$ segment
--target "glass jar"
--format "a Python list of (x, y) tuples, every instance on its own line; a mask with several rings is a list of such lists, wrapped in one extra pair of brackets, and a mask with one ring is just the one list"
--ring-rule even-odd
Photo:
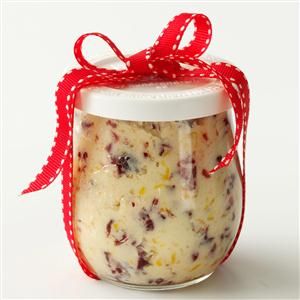
[(221, 85), (215, 79), (196, 82), (166, 82), (148, 83), (112, 88), (91, 88), (83, 89), (77, 99), (75, 118), (74, 149), (74, 213), (75, 239), (78, 247), (90, 267), (100, 278), (122, 286), (140, 289), (170, 289), (189, 285), (203, 280), (215, 271), (229, 249), (237, 232), (241, 215), (242, 195), (240, 167), (238, 157), (234, 158), (229, 166), (209, 175), (208, 171), (214, 167), (227, 152), (233, 142), (230, 108), (230, 104)]

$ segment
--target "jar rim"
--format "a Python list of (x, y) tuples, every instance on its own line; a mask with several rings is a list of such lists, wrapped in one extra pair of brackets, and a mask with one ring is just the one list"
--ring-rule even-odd
[[(231, 104), (222, 84), (217, 79), (193, 79), (185, 82), (173, 81), (146, 82), (131, 84), (126, 86), (110, 87), (89, 87), (81, 89), (76, 98), (75, 107), (87, 113), (107, 118), (132, 121), (165, 121), (188, 120), (217, 114), (231, 109)], [(109, 57), (95, 63), (108, 68), (113, 67), (117, 69), (122, 65), (116, 58)], [(220, 60), (210, 56), (206, 56), (202, 59), (207, 61)]]

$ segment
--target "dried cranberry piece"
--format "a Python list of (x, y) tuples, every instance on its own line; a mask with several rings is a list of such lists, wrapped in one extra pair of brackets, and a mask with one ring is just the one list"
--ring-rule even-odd
[(204, 231), (203, 242), (202, 240), (201, 244), (206, 244), (211, 243), (214, 239), (214, 237), (209, 237), (208, 234), (209, 226), (207, 226)]
[(112, 218), (107, 224), (106, 227), (106, 232), (108, 238), (111, 232), (111, 229), (113, 222)]
[(118, 246), (124, 243), (128, 240), (128, 237), (126, 233), (125, 232), (122, 236), (122, 238), (118, 240), (115, 240), (115, 245)]
[(143, 208), (140, 213), (139, 215), (143, 222), (146, 229), (146, 231), (150, 231), (154, 230), (154, 224), (152, 220), (147, 212), (145, 208)]
[(210, 250), (211, 253), (214, 253), (217, 247), (217, 245), (218, 244), (214, 243)]
[(150, 264), (146, 256), (147, 256), (147, 254), (144, 250), (140, 244), (138, 247), (137, 245), (138, 258), (137, 265), (137, 269), (140, 270), (141, 270), (146, 266), (150, 265)]
[(78, 154), (78, 158), (81, 159), (81, 158), (85, 160), (88, 158), (88, 153), (86, 151), (82, 153), (82, 152), (79, 151)]
[(192, 218), (193, 212), (189, 210), (189, 211), (186, 212), (190, 218), (191, 216)]
[(219, 162), (222, 160), (222, 156), (220, 155), (219, 154), (216, 158), (216, 161)]
[(119, 135), (113, 131), (112, 130), (112, 134), (114, 142), (118, 142), (119, 140)]
[(139, 257), (138, 260), (137, 269), (139, 269), (139, 270), (144, 268), (145, 266), (149, 265), (149, 262), (142, 257)]
[(234, 203), (234, 201), (233, 196), (230, 196), (228, 200), (228, 204), (226, 208), (227, 211), (231, 209)]
[(171, 149), (172, 148), (170, 144), (166, 143), (163, 143), (160, 145), (159, 154), (161, 157), (164, 153), (168, 153)]
[(116, 128), (117, 127), (117, 123), (111, 120), (108, 120), (106, 123), (107, 125), (113, 127), (111, 128)]
[(153, 130), (160, 131), (160, 127), (159, 123), (151, 123), (151, 127)]
[(202, 171), (202, 175), (207, 178), (210, 178), (211, 177), (209, 173), (206, 169), (203, 169)]
[(105, 251), (104, 253), (107, 264), (110, 269), (113, 275), (117, 273), (116, 277), (118, 278), (120, 275), (121, 274), (126, 273), (126, 271), (122, 265), (120, 263), (113, 259), (110, 252)]
[(192, 260), (195, 261), (196, 261), (199, 256), (199, 252), (195, 252), (193, 253), (192, 254)]
[(108, 143), (110, 144), (106, 145), (105, 150), (109, 153), (111, 153), (112, 147), (112, 143)]
[(154, 198), (152, 202), (152, 205), (157, 205), (159, 201), (159, 199), (158, 198)]
[(94, 124), (95, 123), (91, 121), (87, 121), (85, 120), (81, 122), (81, 126), (84, 130), (85, 129), (92, 127)]
[(120, 156), (116, 156), (112, 157), (112, 164), (114, 164), (117, 166), (118, 174), (120, 175), (124, 174), (129, 171), (135, 171), (137, 172), (138, 170), (136, 166), (136, 161), (133, 157), (126, 154), (124, 154)]
[(234, 221), (235, 219), (235, 212), (232, 212), (232, 216), (231, 220)]
[(155, 283), (157, 284), (161, 284), (165, 281), (164, 280), (163, 278), (159, 278), (155, 280)]
[(226, 189), (227, 187), (226, 191), (227, 195), (230, 195), (232, 190), (233, 190), (235, 181), (235, 174), (231, 174), (231, 175), (224, 179), (224, 182)]
[(228, 184), (230, 189), (233, 189), (235, 180), (235, 174), (231, 174), (230, 176), (229, 183)]
[(197, 182), (197, 168), (195, 160), (189, 156), (184, 159), (180, 160), (177, 164), (179, 171), (180, 176), (184, 179), (187, 184), (187, 185), (190, 190), (194, 190), (196, 188)]
[(202, 137), (203, 137), (205, 141), (208, 141), (208, 137), (207, 133), (203, 133)]
[(88, 157), (88, 153), (87, 152), (83, 152), (83, 153), (79, 151), (77, 155), (78, 155), (79, 164), (78, 169), (77, 167), (78, 172), (85, 172), (85, 170), (87, 166), (86, 161)]
[(85, 161), (88, 157), (88, 153), (86, 152), (84, 152), (82, 156), (82, 157)]
[(166, 219), (166, 216), (164, 214), (160, 213), (159, 212), (160, 217), (164, 220)]
[(225, 238), (229, 238), (231, 235), (230, 228), (229, 227), (225, 227), (223, 233), (220, 235), (220, 239), (223, 240)]
[(166, 280), (162, 278), (158, 278), (154, 280), (152, 279), (151, 278), (148, 282), (149, 284), (153, 284), (162, 285), (162, 284), (164, 285), (168, 285), (173, 284), (173, 281), (166, 281)]

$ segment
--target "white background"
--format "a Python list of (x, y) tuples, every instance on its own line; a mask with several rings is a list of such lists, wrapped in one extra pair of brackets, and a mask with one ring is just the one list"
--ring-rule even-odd
[[(298, 101), (297, 97), (298, 37), (297, 31), (298, 9), (296, 3), (275, 3), (205, 2), (189, 3), (184, 1), (171, 3), (35, 3), (7, 2), (3, 3), (2, 110), (3, 127), (2, 134), (3, 149), (2, 168), (2, 291), (5, 298), (144, 298), (297, 298), (298, 260), (298, 235), (297, 158), (298, 148), (297, 129)], [(20, 192), (40, 169), (50, 150), (55, 127), (54, 91), (56, 83), (69, 68), (75, 65), (72, 44), (81, 33), (98, 31), (106, 34), (114, 40), (123, 52), (137, 51), (152, 44), (167, 21), (176, 14), (184, 11), (206, 13), (213, 23), (213, 38), (209, 53), (223, 57), (233, 62), (247, 74), (252, 92), (251, 118), (249, 123), (247, 212), (243, 232), (233, 255), (211, 278), (199, 285), (176, 291), (160, 293), (147, 293), (130, 291), (112, 286), (102, 281), (95, 281), (85, 276), (78, 265), (69, 245), (63, 228), (60, 200), (61, 196), (59, 180), (43, 191), (21, 197)], [(99, 42), (93, 54), (101, 57), (104, 47)]]

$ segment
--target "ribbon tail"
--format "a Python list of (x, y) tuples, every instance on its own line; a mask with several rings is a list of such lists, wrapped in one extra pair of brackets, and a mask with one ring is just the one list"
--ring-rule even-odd
[(65, 130), (61, 130), (61, 128), (59, 125), (56, 130), (57, 135), (54, 140), (54, 144), (51, 150), (51, 154), (47, 157), (47, 163), (43, 166), (41, 171), (36, 177), (29, 185), (27, 188), (22, 191), (21, 195), (28, 193), (34, 192), (43, 189), (47, 187), (53, 182), (60, 172), (64, 161), (64, 157), (67, 151), (68, 147), (68, 139), (69, 135)]
[(51, 153), (48, 157), (46, 164), (42, 168), (41, 172), (36, 177), (29, 185), (27, 188), (22, 191), (21, 195), (28, 193), (44, 189), (50, 185), (60, 173), (69, 149), (72, 143), (72, 132), (74, 108), (74, 104), (76, 93), (75, 86), (78, 82), (78, 78), (81, 78), (85, 71), (73, 69), (63, 77), (61, 81), (58, 83), (58, 87), (56, 93), (56, 98), (55, 105), (56, 103), (57, 121), (56, 134), (52, 148)]
[(242, 118), (242, 122), (241, 126), (237, 121), (236, 124), (237, 130), (242, 128), (243, 134), (242, 172), (241, 180), (242, 186), (242, 205), (240, 221), (238, 227), (237, 232), (231, 245), (221, 263), (223, 263), (229, 258), (233, 251), (236, 245), (240, 235), (244, 221), (246, 200), (246, 147), (247, 129), (249, 116), (250, 94), (249, 89), (248, 82), (245, 76), (242, 71), (235, 67), (228, 64), (214, 64), (214, 68), (220, 68), (226, 76), (235, 87), (238, 92), (238, 95), (240, 100), (239, 107), (237, 107), (237, 102), (233, 105), (235, 114), (240, 114)]

